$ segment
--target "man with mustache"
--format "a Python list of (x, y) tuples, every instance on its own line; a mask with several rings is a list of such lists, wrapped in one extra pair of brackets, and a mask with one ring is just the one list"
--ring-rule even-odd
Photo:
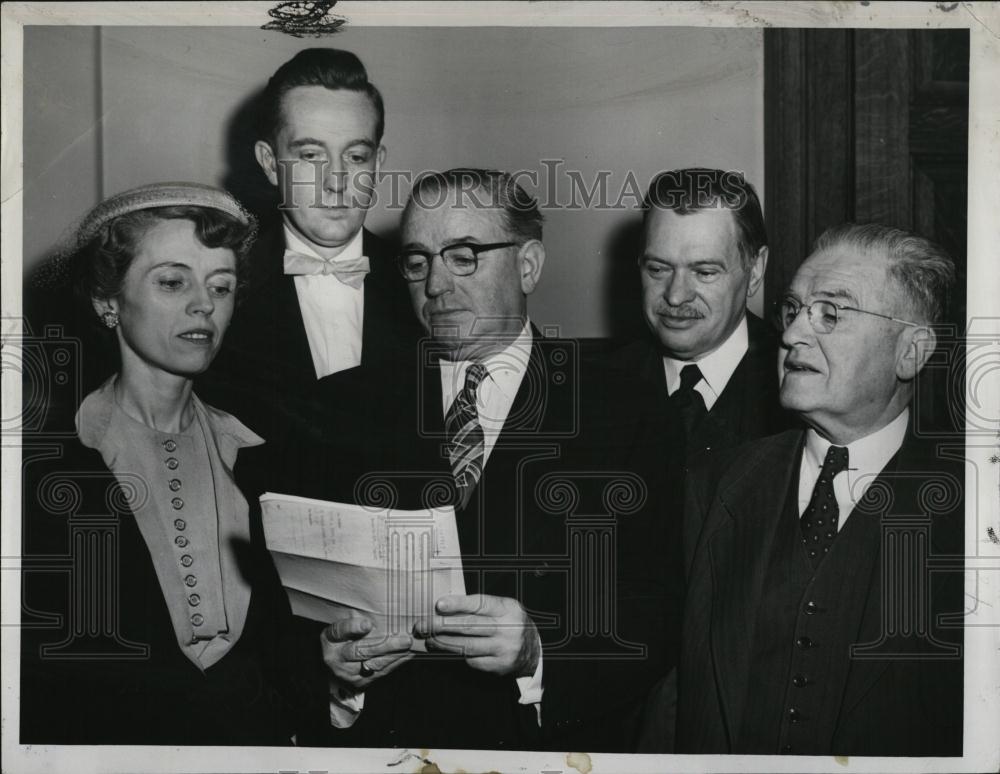
[[(672, 520), (678, 529), (683, 505), (683, 480), (692, 466), (703, 465), (722, 450), (782, 428), (788, 421), (778, 406), (774, 362), (778, 344), (772, 329), (746, 309), (747, 299), (757, 291), (763, 281), (768, 255), (767, 239), (759, 201), (753, 186), (738, 172), (696, 167), (661, 173), (652, 180), (644, 204), (643, 245), (639, 260), (644, 318), (653, 336), (633, 343), (613, 356), (613, 367), (621, 371), (625, 394), (612, 402), (620, 413), (620, 422), (658, 451), (649, 457), (650, 475), (663, 482), (665, 519)], [(673, 543), (679, 540), (675, 529), (666, 538)]]
[(381, 92), (369, 80), (364, 66), (352, 52), (330, 48), (303, 49), (274, 73), (259, 99), (255, 158), (278, 197), (277, 217), (262, 218), (262, 231), (248, 261), (249, 287), (207, 385), (214, 399), (271, 441), (280, 435), (294, 418), (310, 423), (313, 406), (301, 403), (319, 379), (362, 366), (385, 367), (408, 356), (419, 332), (406, 308), (406, 290), (395, 269), (392, 248), (363, 227), (386, 150), (381, 143), (386, 120)]
[[(666, 603), (654, 590), (629, 585), (632, 570), (657, 563), (647, 538), (656, 513), (638, 511), (644, 503), (638, 482), (633, 504), (621, 502), (609, 488), (635, 480), (619, 470), (611, 451), (582, 449), (580, 439), (587, 417), (600, 410), (589, 397), (590, 382), (580, 375), (575, 341), (543, 337), (529, 319), (527, 299), (539, 282), (546, 256), (538, 205), (508, 174), (492, 170), (456, 169), (419, 179), (403, 215), (399, 270), (408, 283), (412, 307), (430, 337), (420, 344), (420, 366), (364, 385), (344, 422), (360, 422), (367, 428), (359, 459), (332, 467), (340, 421), (323, 434), (331, 451), (314, 450), (307, 444), (289, 450), (289, 466), (298, 477), (289, 492), (326, 499), (344, 491), (365, 506), (386, 492), (397, 509), (454, 505), (467, 594), (442, 596), (410, 632), (388, 637), (362, 611), (328, 626), (322, 637), (323, 657), (332, 674), (333, 732), (321, 737), (320, 744), (488, 749), (550, 749), (627, 750), (624, 726), (630, 712), (637, 712), (649, 684), (666, 668), (658, 637), (649, 635)], [(628, 510), (628, 517), (610, 525), (598, 552), (607, 574), (598, 576), (598, 557), (573, 553), (574, 517)], [(635, 562), (628, 566), (605, 553), (620, 549)], [(608, 633), (602, 625), (616, 617), (622, 628)], [(602, 610), (614, 612), (583, 621), (579, 616)], [(422, 642), (428, 653), (413, 653)]]
[(664, 410), (673, 428), (673, 446), (680, 451), (674, 462), (683, 470), (719, 449), (765, 434), (782, 420), (776, 410), (776, 384), (773, 363), (778, 344), (771, 330), (746, 308), (747, 299), (755, 293), (763, 281), (768, 255), (767, 240), (758, 196), (741, 173), (714, 169), (689, 168), (659, 174), (651, 183), (644, 205), (643, 248), (639, 260), (644, 316), (654, 340), (636, 343), (621, 353), (620, 364), (637, 372), (659, 398), (655, 408)]
[[(953, 263), (941, 249), (914, 234), (886, 226), (845, 224), (823, 233), (779, 304), (778, 323), (783, 333), (779, 360), (781, 404), (802, 419), (809, 429), (787, 431), (732, 450), (688, 482), (688, 519), (701, 527), (689, 577), (680, 660), (677, 751), (687, 753), (927, 756), (962, 755), (962, 610), (963, 488), (960, 441), (918, 435), (910, 408), (918, 376), (937, 346), (934, 325), (940, 322), (955, 278)], [(947, 557), (958, 564), (949, 571), (929, 571)]]
[[(687, 168), (660, 173), (652, 180), (644, 202), (643, 243), (638, 262), (642, 288), (643, 313), (651, 335), (611, 355), (611, 369), (620, 373), (618, 392), (607, 401), (624, 433), (642, 453), (638, 468), (652, 485), (650, 495), (662, 517), (650, 536), (663, 558), (651, 571), (650, 581), (667, 589), (683, 584), (683, 569), (694, 547), (695, 532), (683, 526), (685, 484), (690, 471), (707, 464), (722, 451), (786, 427), (789, 420), (778, 404), (775, 360), (779, 343), (772, 329), (747, 309), (747, 300), (762, 284), (769, 254), (761, 205), (754, 189), (740, 172), (701, 168)], [(651, 690), (638, 746), (641, 752), (672, 752), (672, 737), (663, 730), (672, 729), (676, 674), (668, 674)], [(669, 639), (679, 636), (679, 624), (663, 634)]]

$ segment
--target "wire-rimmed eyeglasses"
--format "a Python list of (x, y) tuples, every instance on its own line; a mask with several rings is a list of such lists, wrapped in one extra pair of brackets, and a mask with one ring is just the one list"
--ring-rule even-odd
[(447, 246), (437, 253), (418, 250), (405, 250), (398, 257), (398, 266), (404, 278), (411, 283), (425, 280), (429, 272), (430, 263), (434, 256), (440, 256), (446, 267), (454, 276), (468, 276), (474, 274), (478, 267), (480, 253), (515, 246), (516, 242), (480, 243), (459, 243)]
[(780, 331), (784, 331), (792, 325), (802, 309), (806, 309), (808, 321), (816, 333), (825, 334), (831, 333), (835, 329), (839, 319), (839, 314), (844, 311), (860, 313), (878, 317), (914, 327), (922, 327), (921, 324), (879, 313), (839, 304), (828, 300), (817, 300), (807, 304), (803, 304), (791, 297), (785, 297), (774, 305), (774, 321), (776, 326)]

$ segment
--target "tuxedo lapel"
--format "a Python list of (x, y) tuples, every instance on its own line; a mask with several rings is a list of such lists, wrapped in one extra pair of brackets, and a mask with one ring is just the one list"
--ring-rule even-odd
[(266, 344), (266, 355), (272, 363), (281, 364), (278, 370), (283, 372), (282, 379), (290, 378), (303, 383), (310, 383), (316, 379), (314, 366), (293, 277), (284, 274), (283, 261), (285, 246), (283, 227), (279, 223), (266, 231), (260, 238), (252, 257), (251, 297), (247, 303), (255, 308), (246, 311), (259, 317), (262, 324), (249, 329), (260, 340), (242, 342), (243, 346), (251, 350)]
[(713, 585), (712, 599), (710, 647), (730, 741), (741, 726), (748, 680), (750, 646), (769, 556), (789, 490), (796, 482), (803, 435), (796, 433), (779, 436), (771, 449), (750, 463), (738, 477), (719, 491), (716, 512), (710, 514), (709, 534), (707, 538)]
[(369, 259), (370, 271), (364, 282), (364, 308), (362, 336), (362, 365), (367, 366), (379, 361), (390, 354), (394, 337), (391, 322), (392, 316), (400, 311), (389, 308), (388, 301), (389, 271), (394, 268), (390, 263), (383, 244), (366, 229), (363, 233), (363, 252)]
[(309, 383), (316, 379), (316, 373), (294, 282), (294, 277), (282, 275), (274, 285), (278, 289), (276, 303), (280, 311), (276, 324), (276, 335), (275, 350), (279, 360), (284, 359), (295, 373), (300, 374), (303, 381)]

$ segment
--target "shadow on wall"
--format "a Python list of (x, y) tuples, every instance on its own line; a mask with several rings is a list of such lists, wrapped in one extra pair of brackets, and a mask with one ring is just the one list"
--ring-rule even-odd
[(258, 138), (257, 117), (263, 92), (262, 87), (248, 95), (237, 107), (225, 126), (226, 169), (222, 185), (242, 202), (247, 209), (259, 218), (262, 223), (276, 217), (279, 200), (276, 187), (271, 186), (257, 162), (254, 153), (254, 145)]
[(646, 335), (649, 331), (643, 319), (641, 283), (636, 262), (641, 251), (643, 234), (641, 218), (632, 218), (617, 225), (609, 235), (604, 254), (608, 263), (602, 313), (607, 323), (611, 340), (617, 343), (624, 343)]

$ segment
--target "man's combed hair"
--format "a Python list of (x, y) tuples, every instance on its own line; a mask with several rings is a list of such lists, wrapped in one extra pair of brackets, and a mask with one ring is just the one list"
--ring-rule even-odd
[(414, 207), (429, 209), (448, 207), (456, 208), (473, 207), (483, 209), (496, 208), (502, 211), (505, 226), (521, 243), (533, 240), (541, 240), (543, 218), (535, 198), (526, 192), (510, 174), (497, 170), (466, 168), (458, 168), (440, 172), (433, 172), (422, 176), (415, 182), (403, 215), (404, 222)]
[(644, 220), (648, 219), (651, 209), (671, 210), (679, 215), (689, 215), (703, 210), (724, 208), (732, 211), (737, 229), (738, 243), (743, 268), (748, 270), (762, 247), (767, 246), (767, 237), (760, 201), (753, 186), (746, 179), (742, 172), (705, 168), (686, 168), (659, 173), (652, 181), (643, 203)]
[(302, 86), (320, 86), (333, 90), (339, 89), (364, 93), (370, 98), (377, 114), (376, 142), (380, 143), (384, 132), (385, 120), (383, 99), (378, 89), (369, 81), (366, 69), (356, 55), (347, 51), (330, 48), (314, 48), (301, 51), (275, 71), (260, 98), (258, 120), (258, 130), (259, 138), (274, 144), (283, 117), (281, 113), (283, 96), (291, 89)]
[(905, 230), (879, 224), (862, 224), (846, 223), (828, 229), (815, 241), (814, 251), (845, 247), (863, 252), (884, 254), (889, 260), (888, 275), (895, 282), (911, 305), (916, 321), (932, 324), (941, 322), (945, 316), (955, 281), (955, 269), (953, 261), (942, 248), (929, 240)]

